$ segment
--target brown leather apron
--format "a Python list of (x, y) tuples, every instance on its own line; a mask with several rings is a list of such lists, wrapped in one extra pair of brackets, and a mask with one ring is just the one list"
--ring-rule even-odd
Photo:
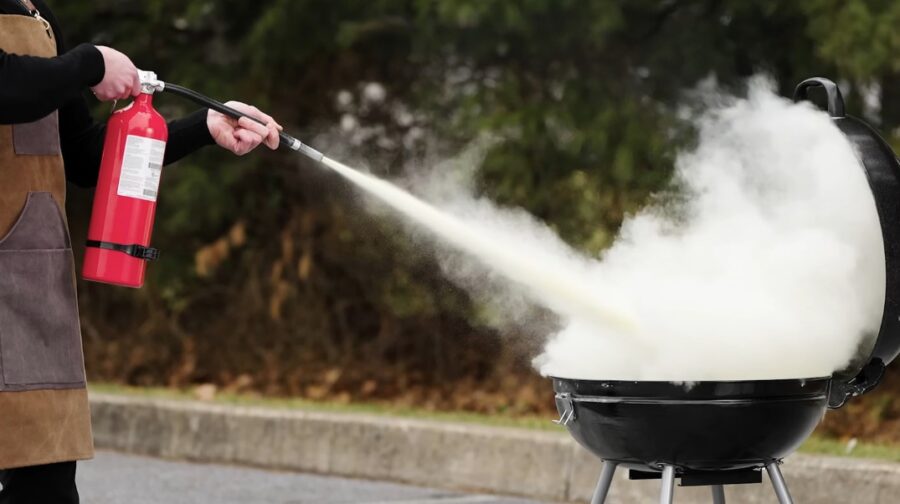
[[(0, 126), (0, 469), (90, 458), (93, 451), (75, 286), (73, 255), (64, 213), (65, 177), (60, 148), (57, 116), (56, 112), (33, 123)], [(11, 54), (56, 57), (56, 43), (41, 20), (22, 15), (0, 15), (0, 48)]]

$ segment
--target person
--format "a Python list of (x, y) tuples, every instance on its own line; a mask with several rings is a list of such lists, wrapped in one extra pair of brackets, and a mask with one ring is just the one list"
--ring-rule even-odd
[[(94, 456), (74, 279), (74, 264), (64, 211), (66, 181), (85, 187), (96, 185), (106, 126), (92, 120), (85, 97), (88, 87), (99, 100), (127, 99), (141, 92), (137, 68), (127, 56), (111, 48), (84, 44), (65, 51), (58, 22), (43, 0), (0, 0), (0, 471), (0, 504), (68, 504), (80, 501), (75, 482), (76, 461)], [(263, 120), (265, 125), (246, 119), (235, 121), (211, 110), (201, 110), (169, 123), (169, 138), (163, 162), (168, 165), (204, 146), (216, 144), (241, 156), (263, 143), (274, 150), (278, 145), (280, 127), (271, 117), (244, 103), (228, 102), (230, 106)]]

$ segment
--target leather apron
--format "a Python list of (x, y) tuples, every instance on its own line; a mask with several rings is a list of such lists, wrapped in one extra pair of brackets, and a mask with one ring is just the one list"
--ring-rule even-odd
[[(65, 176), (60, 147), (57, 112), (29, 124), (0, 125), (0, 469), (4, 469), (88, 458), (94, 456), (76, 297), (73, 255), (65, 217)], [(0, 47), (9, 54), (56, 57), (56, 42), (41, 20), (23, 15), (0, 15)]]

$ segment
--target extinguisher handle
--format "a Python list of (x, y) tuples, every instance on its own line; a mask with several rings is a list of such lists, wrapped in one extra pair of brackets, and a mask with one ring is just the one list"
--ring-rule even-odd
[[(220, 102), (211, 98), (184, 87), (169, 83), (164, 83), (163, 90), (186, 98), (232, 118), (237, 119), (245, 117), (265, 126), (266, 123), (260, 119), (239, 111)], [(286, 133), (280, 131), (279, 136), (281, 145), (304, 154), (316, 161), (320, 162), (324, 156), (322, 153), (303, 143), (301, 141)]]

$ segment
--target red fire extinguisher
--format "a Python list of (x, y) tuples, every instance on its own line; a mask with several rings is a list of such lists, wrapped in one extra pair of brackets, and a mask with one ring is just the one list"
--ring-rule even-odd
[(153, 86), (144, 85), (140, 95), (128, 106), (114, 112), (108, 121), (98, 181), (95, 193), (82, 274), (88, 280), (136, 288), (143, 286), (147, 261), (158, 259), (159, 251), (149, 246), (154, 220), (163, 159), (168, 135), (166, 120), (153, 108)]
[[(113, 113), (108, 122), (97, 187), (95, 194), (82, 273), (86, 280), (137, 288), (143, 285), (147, 262), (159, 258), (159, 251), (149, 246), (155, 215), (157, 197), (168, 132), (166, 122), (152, 106), (153, 93), (166, 91), (190, 100), (235, 119), (245, 117), (263, 124), (264, 122), (189, 89), (159, 80), (154, 72), (139, 71), (143, 91), (131, 105)], [(316, 162), (323, 162), (324, 154), (283, 132), (279, 132), (280, 145), (303, 154)]]

